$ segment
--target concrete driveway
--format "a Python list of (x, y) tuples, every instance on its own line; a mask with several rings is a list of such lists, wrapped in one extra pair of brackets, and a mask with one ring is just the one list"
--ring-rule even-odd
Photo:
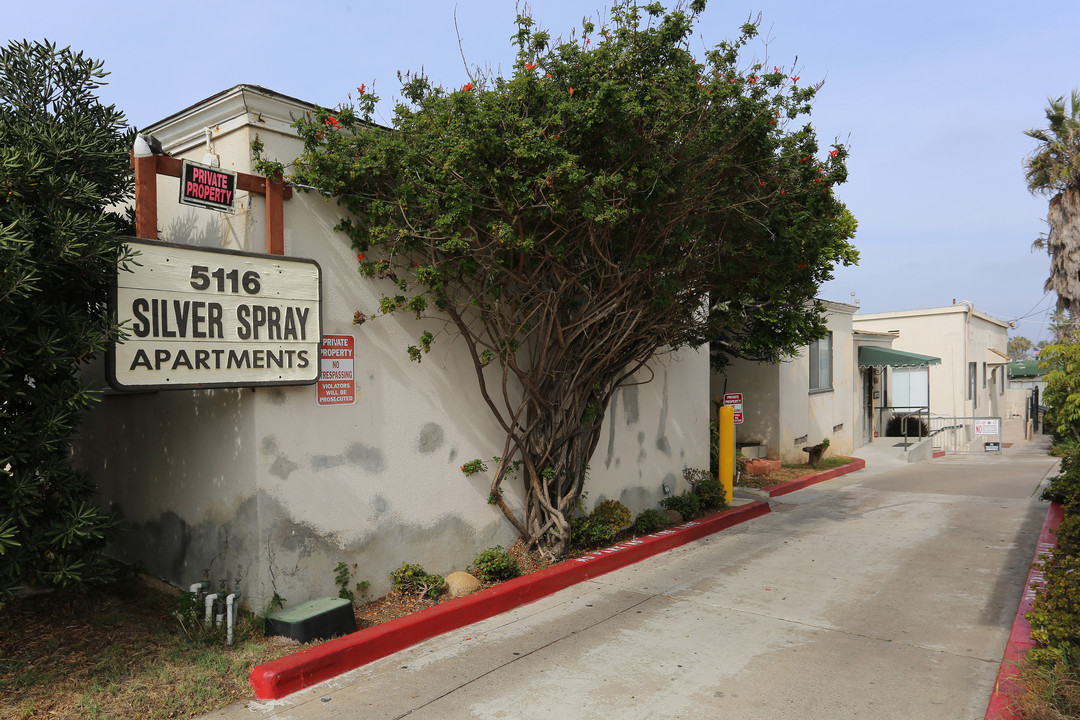
[(983, 718), (1047, 506), (1036, 499), (1038, 486), (1056, 462), (1045, 455), (1045, 442), (1020, 442), (1001, 456), (949, 457), (912, 466), (866, 451), (868, 468), (771, 501), (774, 513), (562, 591), (535, 603), (420, 644), (280, 701), (238, 703), (205, 717), (230, 719), (383, 718), (437, 719), (452, 718), (667, 718), (953, 720)]

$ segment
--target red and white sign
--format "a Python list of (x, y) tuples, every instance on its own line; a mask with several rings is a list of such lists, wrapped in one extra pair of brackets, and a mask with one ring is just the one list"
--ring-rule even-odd
[(323, 335), (320, 350), (320, 374), (317, 386), (317, 405), (338, 405), (355, 403), (354, 337), (350, 335)]
[(743, 393), (728, 393), (723, 396), (723, 405), (734, 407), (734, 424), (743, 424)]

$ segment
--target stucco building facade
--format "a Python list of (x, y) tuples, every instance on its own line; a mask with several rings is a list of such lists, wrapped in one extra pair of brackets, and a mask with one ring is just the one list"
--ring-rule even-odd
[[(354, 338), (355, 402), (318, 405), (316, 386), (250, 387), (107, 394), (84, 422), (76, 459), (100, 484), (103, 503), (119, 512), (131, 528), (112, 549), (117, 556), (182, 587), (208, 577), (239, 586), (247, 603), (260, 610), (275, 593), (293, 602), (335, 593), (334, 568), (341, 561), (354, 568), (354, 580), (368, 580), (375, 594), (389, 589), (389, 573), (406, 561), (442, 574), (465, 568), (481, 549), (513, 543), (517, 533), (488, 499), (490, 479), (485, 472), (466, 478), (459, 466), (474, 458), (489, 459), (501, 451), (504, 436), (478, 395), (474, 367), (453, 336), (441, 336), (420, 364), (410, 361), (405, 349), (423, 329), (440, 330), (440, 318), (379, 317), (359, 327), (353, 324), (354, 311), (376, 307), (384, 286), (357, 274), (357, 259), (348, 239), (333, 229), (342, 211), (318, 192), (296, 192), (284, 204), (284, 255), (315, 260), (322, 269), (322, 333)], [(607, 412), (601, 442), (592, 461), (587, 486), (589, 507), (609, 497), (623, 502), (635, 513), (656, 505), (666, 492), (686, 489), (682, 469), (708, 466), (709, 359), (705, 350), (658, 356), (651, 366), (652, 382), (619, 390)], [(266, 156), (286, 161), (298, 156), (302, 145), (290, 123), (311, 105), (255, 86), (236, 86), (146, 128), (172, 156), (217, 162), (223, 169), (252, 173), (251, 142), (260, 139)], [(265, 253), (267, 221), (261, 194), (237, 192), (236, 212), (229, 214), (177, 204), (178, 179), (157, 177), (159, 240), (188, 245)], [(518, 484), (507, 482), (507, 502), (520, 508), (522, 499)]]

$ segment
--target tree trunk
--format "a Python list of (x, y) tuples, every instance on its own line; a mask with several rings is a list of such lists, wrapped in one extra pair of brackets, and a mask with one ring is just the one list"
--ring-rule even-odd
[(1072, 319), (1080, 318), (1080, 188), (1069, 187), (1050, 200), (1048, 218), (1050, 229), (1047, 239), (1047, 249), (1051, 259), (1051, 273), (1044, 289), (1056, 291), (1058, 298), (1058, 309), (1067, 310)]

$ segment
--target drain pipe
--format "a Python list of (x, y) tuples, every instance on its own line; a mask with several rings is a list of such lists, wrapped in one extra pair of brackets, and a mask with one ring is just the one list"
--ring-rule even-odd
[(200, 599), (200, 593), (202, 589), (202, 583), (194, 583), (189, 586), (189, 591), (192, 595), (197, 606)]
[(225, 601), (226, 605), (227, 621), (227, 630), (226, 645), (233, 645), (233, 640), (235, 613), (235, 605), (236, 593), (232, 593), (227, 596)]
[(218, 597), (216, 593), (206, 594), (204, 599), (205, 609), (204, 626), (207, 628), (212, 627), (214, 604)]

